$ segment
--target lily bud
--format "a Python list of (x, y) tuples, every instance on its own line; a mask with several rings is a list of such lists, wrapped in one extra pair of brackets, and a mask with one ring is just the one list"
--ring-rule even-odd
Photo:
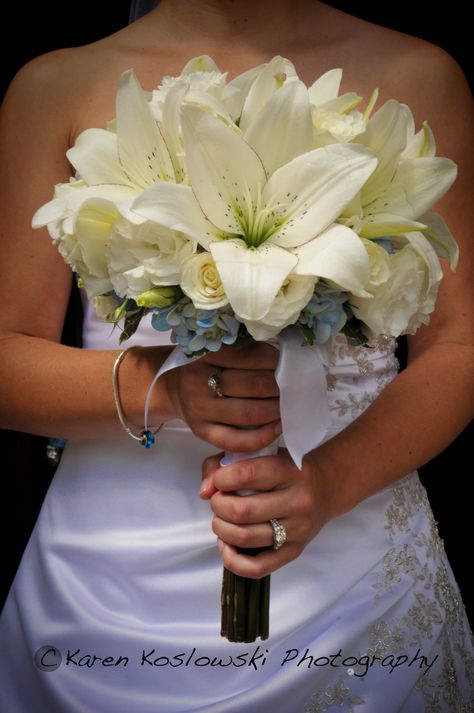
[(155, 307), (162, 308), (170, 306), (178, 300), (181, 294), (179, 288), (175, 286), (157, 286), (138, 295), (135, 299), (136, 304), (140, 307), (152, 308)]

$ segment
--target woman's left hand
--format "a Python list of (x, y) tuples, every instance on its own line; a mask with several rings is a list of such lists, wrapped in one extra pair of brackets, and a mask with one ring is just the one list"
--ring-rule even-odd
[[(208, 457), (203, 464), (203, 480), (200, 493), (202, 498), (209, 499), (214, 515), (212, 524), (213, 530), (218, 537), (218, 544), (225, 567), (238, 575), (258, 579), (274, 571), (296, 558), (329, 519), (338, 514), (336, 491), (333, 478), (325, 478), (323, 471), (315, 467), (315, 458), (305, 458), (302, 470), (298, 470), (286, 450), (281, 450), (277, 455), (260, 457), (242, 461), (223, 467), (218, 466), (223, 454)], [(285, 527), (287, 538), (285, 544), (278, 550), (273, 549), (273, 531), (269, 519), (277, 519)], [(238, 552), (236, 548), (256, 548), (271, 547), (255, 557)], [(256, 494), (245, 496), (236, 495), (236, 490), (257, 490)]]

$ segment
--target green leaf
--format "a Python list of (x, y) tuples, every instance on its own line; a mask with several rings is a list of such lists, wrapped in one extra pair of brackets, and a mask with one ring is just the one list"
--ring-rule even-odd
[(349, 339), (354, 340), (360, 345), (366, 345), (368, 341), (368, 338), (364, 332), (364, 323), (360, 320), (353, 316), (346, 323), (340, 331)]
[(298, 323), (298, 326), (300, 330), (301, 331), (305, 341), (309, 346), (313, 346), (314, 344), (314, 333), (312, 329), (305, 324)]
[(129, 313), (126, 315), (122, 332), (120, 336), (119, 343), (121, 344), (128, 339), (135, 333), (146, 310), (145, 308), (140, 308), (139, 310)]

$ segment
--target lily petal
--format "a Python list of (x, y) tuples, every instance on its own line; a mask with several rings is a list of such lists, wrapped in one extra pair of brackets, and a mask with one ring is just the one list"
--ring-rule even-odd
[(404, 240), (400, 238), (401, 243), (408, 242), (417, 253), (421, 256), (428, 266), (428, 284), (426, 288), (426, 292), (430, 289), (432, 285), (437, 283), (442, 279), (443, 273), (437, 256), (435, 251), (430, 243), (422, 233), (412, 232), (414, 233), (407, 233)]
[(360, 237), (367, 238), (378, 238), (392, 235), (403, 234), (407, 232), (424, 230), (426, 226), (424, 223), (407, 219), (400, 216), (389, 213), (377, 213), (371, 216), (366, 216), (358, 222), (356, 231)]
[(198, 72), (215, 72), (220, 73), (220, 70), (213, 59), (207, 55), (199, 55), (189, 60), (181, 71), (181, 75), (187, 75)]
[(377, 168), (367, 182), (362, 191), (362, 204), (366, 205), (375, 199), (383, 189), (392, 179), (397, 167), (400, 155), (405, 148), (407, 138), (407, 116), (402, 106), (396, 100), (389, 100), (369, 119), (365, 133), (357, 135), (357, 142), (369, 148), (377, 155), (379, 160)]
[(192, 106), (184, 106), (182, 110), (182, 125), (185, 142), (188, 173), (196, 196), (203, 211), (210, 221), (220, 230), (235, 233), (241, 233), (239, 217), (240, 206), (245, 206), (249, 200), (256, 203), (258, 198), (258, 194), (266, 180), (266, 175), (262, 162), (256, 153), (238, 133), (202, 109)]
[(222, 97), (226, 107), (229, 113), (232, 117), (234, 121), (240, 117), (245, 99), (252, 84), (266, 65), (262, 64), (244, 72), (228, 82), (224, 87)]
[(301, 275), (312, 275), (329, 280), (342, 289), (347, 290), (358, 296), (368, 296), (364, 289), (370, 279), (370, 264), (366, 249), (358, 236), (348, 227), (341, 225), (333, 225), (322, 234), (293, 251), (298, 258), (298, 264), (293, 273)]
[(209, 248), (216, 264), (228, 299), (237, 316), (241, 319), (256, 320), (262, 319), (268, 312), (278, 292), (286, 278), (295, 266), (298, 259), (288, 251), (268, 243), (264, 244), (257, 248), (248, 248), (244, 241), (237, 239), (232, 239), (211, 243)]
[(431, 208), (448, 190), (456, 178), (457, 168), (455, 163), (449, 159), (441, 157), (424, 157), (402, 161), (392, 181), (376, 199), (365, 207), (367, 213), (388, 212), (413, 220), (417, 219)]
[(326, 72), (313, 83), (308, 89), (311, 103), (316, 106), (336, 98), (338, 95), (343, 72), (342, 68), (336, 68)]
[(161, 180), (166, 181), (175, 181), (173, 166), (167, 147), (156, 122), (153, 117), (144, 93), (133, 71), (129, 70), (122, 75), (118, 87), (116, 105), (116, 119), (119, 157), (124, 170), (134, 184), (143, 188), (151, 185)]
[(44, 226), (53, 221), (65, 218), (78, 210), (83, 203), (92, 198), (109, 200), (115, 203), (121, 201), (126, 201), (136, 197), (136, 191), (127, 186), (113, 185), (84, 186), (83, 181), (79, 181), (61, 186), (62, 191), (58, 191), (58, 196), (40, 208), (34, 215), (32, 221), (32, 226), (36, 228)]
[(297, 156), (312, 150), (312, 120), (308, 92), (304, 84), (298, 80), (284, 84), (263, 107), (249, 126), (244, 135), (245, 139), (256, 151), (263, 163), (268, 174), (272, 174), (277, 169)]
[(334, 112), (343, 114), (349, 112), (361, 103), (362, 97), (354, 92), (348, 92), (329, 101), (317, 107), (317, 110), (322, 110), (330, 112)]
[(428, 239), (436, 253), (440, 257), (448, 260), (451, 270), (455, 270), (457, 266), (459, 258), (459, 247), (444, 220), (440, 215), (432, 212), (429, 212), (420, 217), (428, 228), (423, 233), (426, 239)]
[(297, 78), (295, 67), (290, 61), (280, 56), (276, 56), (268, 63), (264, 67), (258, 75), (250, 87), (242, 108), (239, 125), (242, 131), (246, 131), (253, 119), (265, 104), (282, 85), (282, 81), (286, 81), (290, 78)]
[(214, 227), (205, 217), (202, 212), (191, 188), (182, 184), (160, 183), (143, 192), (135, 201), (132, 206), (132, 210), (141, 216), (173, 230), (183, 233), (207, 249), (210, 242), (215, 241), (218, 236)]
[(91, 128), (81, 133), (77, 139), (74, 146), (67, 151), (66, 155), (69, 161), (81, 177), (88, 185), (106, 184), (124, 184), (133, 185), (121, 166), (118, 156), (117, 137), (114, 133), (101, 129)]
[(296, 158), (276, 171), (270, 178), (263, 191), (263, 198), (266, 203), (286, 205), (286, 214), (281, 221), (282, 225), (271, 237), (272, 243), (286, 247), (293, 247), (305, 243), (323, 230), (337, 218), (358, 192), (376, 166), (377, 160), (366, 148), (352, 145), (333, 145), (319, 148)]
[(436, 144), (434, 135), (428, 123), (425, 121), (422, 126), (422, 128), (418, 133), (414, 134), (414, 126), (413, 129), (413, 133), (410, 132), (411, 127), (409, 127), (408, 136), (409, 136), (406, 148), (401, 156), (401, 160), (411, 159), (421, 157), (434, 157), (436, 153)]
[(185, 178), (185, 172), (184, 147), (181, 135), (180, 126), (180, 112), (183, 101), (187, 91), (187, 86), (184, 84), (176, 84), (170, 88), (165, 98), (162, 109), (162, 125), (163, 135), (169, 149), (174, 168), (174, 173), (178, 183), (182, 182)]

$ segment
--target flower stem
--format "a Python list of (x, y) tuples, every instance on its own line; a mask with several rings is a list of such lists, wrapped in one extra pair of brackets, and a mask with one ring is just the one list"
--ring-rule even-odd
[[(247, 643), (252, 643), (258, 638), (267, 639), (269, 635), (269, 608), (270, 586), (270, 575), (258, 580), (248, 578), (237, 575), (224, 568), (221, 601), (221, 635), (232, 642)], [(260, 550), (256, 549), (252, 550), (247, 549), (245, 554), (256, 555)]]

